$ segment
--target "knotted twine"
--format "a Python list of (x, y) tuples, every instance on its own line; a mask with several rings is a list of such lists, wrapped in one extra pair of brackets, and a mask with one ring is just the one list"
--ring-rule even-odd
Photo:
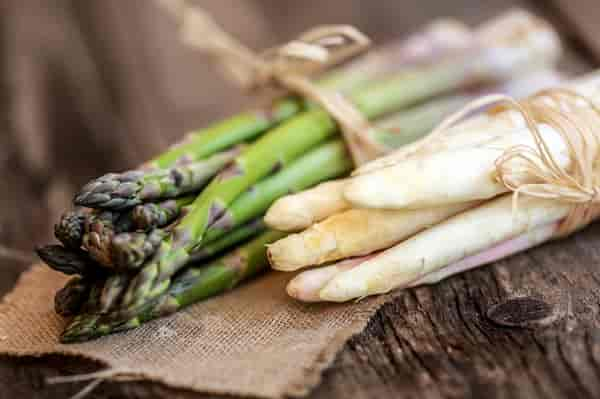
[[(598, 178), (600, 155), (600, 108), (589, 98), (569, 89), (561, 88), (553, 88), (540, 91), (525, 99), (517, 101), (512, 97), (500, 94), (489, 95), (473, 101), (460, 110), (448, 117), (433, 130), (430, 134), (402, 153), (403, 156), (381, 164), (382, 168), (397, 164), (447, 133), (454, 126), (476, 111), (491, 107), (490, 113), (497, 113), (505, 111), (515, 111), (522, 117), (529, 132), (532, 136), (535, 146), (517, 145), (507, 149), (496, 161), (495, 178), (513, 193), (513, 210), (518, 209), (518, 197), (522, 194), (538, 198), (555, 200), (571, 204), (571, 209), (555, 233), (555, 238), (563, 237), (586, 226), (600, 214), (600, 183)], [(546, 125), (558, 132), (565, 143), (570, 161), (570, 168), (561, 167), (548, 145), (540, 129), (540, 125)]]
[(185, 0), (157, 0), (172, 15), (179, 25), (182, 42), (207, 53), (214, 57), (225, 74), (243, 89), (251, 92), (273, 89), (280, 93), (287, 92), (298, 94), (323, 107), (339, 126), (353, 161), (357, 166), (386, 152), (386, 147), (373, 140), (373, 129), (363, 115), (341, 93), (325, 91), (311, 82), (310, 78), (367, 50), (370, 45), (370, 40), (356, 28), (346, 25), (327, 25), (314, 28), (302, 34), (298, 38), (278, 47), (272, 48), (260, 53), (254, 52), (224, 30), (207, 14), (200, 7), (192, 6)]

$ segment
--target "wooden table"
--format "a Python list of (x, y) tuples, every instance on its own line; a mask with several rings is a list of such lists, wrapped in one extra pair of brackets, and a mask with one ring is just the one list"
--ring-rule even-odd
[[(172, 25), (145, 1), (5, 0), (0, 6), (0, 72), (3, 115), (0, 142), (0, 180), (4, 185), (0, 201), (0, 244), (0, 294), (8, 291), (27, 264), (31, 246), (50, 240), (52, 223), (66, 206), (75, 188), (87, 179), (108, 170), (119, 170), (135, 165), (186, 130), (230, 113), (246, 104), (235, 89), (222, 82), (199, 56), (177, 45)], [(498, 398), (596, 397), (600, 396), (600, 226), (593, 226), (575, 236), (450, 279), (436, 286), (411, 290), (383, 308), (373, 317), (365, 331), (347, 344), (312, 397), (424, 397), (429, 398), (474, 397)], [(408, 33), (435, 16), (451, 15), (475, 24), (512, 5), (527, 7), (550, 19), (562, 33), (567, 50), (564, 67), (575, 73), (588, 70), (600, 62), (600, 8), (595, 0), (544, 0), (366, 1), (354, 0), (256, 1), (248, 2), (208, 0), (202, 3), (230, 30), (258, 48), (279, 43), (307, 27), (320, 23), (343, 22), (357, 25), (379, 42)], [(82, 388), (78, 385), (43, 386), (45, 376), (93, 370), (95, 365), (82, 360), (52, 356), (39, 359), (0, 358), (0, 397), (64, 398)], [(100, 398), (163, 397), (199, 398), (204, 395), (169, 389), (157, 384), (137, 383), (105, 383), (89, 397)], [(498, 325), (504, 314), (519, 318), (515, 327)]]

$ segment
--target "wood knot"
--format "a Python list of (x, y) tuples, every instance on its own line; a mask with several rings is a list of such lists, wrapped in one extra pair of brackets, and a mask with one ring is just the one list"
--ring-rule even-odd
[(487, 312), (487, 317), (493, 322), (501, 326), (516, 327), (524, 328), (542, 324), (547, 320), (551, 319), (554, 307), (550, 304), (538, 298), (530, 297), (516, 297), (494, 305), (489, 308)]

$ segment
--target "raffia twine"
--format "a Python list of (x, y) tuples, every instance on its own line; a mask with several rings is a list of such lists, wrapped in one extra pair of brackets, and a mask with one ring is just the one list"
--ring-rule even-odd
[(190, 46), (212, 55), (226, 75), (243, 89), (249, 91), (275, 89), (281, 92), (291, 92), (302, 96), (323, 107), (338, 124), (353, 160), (357, 166), (385, 153), (387, 148), (373, 140), (372, 127), (360, 111), (340, 93), (326, 91), (316, 86), (309, 78), (362, 53), (370, 47), (370, 40), (356, 28), (346, 25), (327, 25), (314, 28), (302, 34), (298, 38), (280, 46), (258, 53), (248, 48), (218, 25), (210, 16), (199, 7), (190, 5), (186, 0), (156, 0), (178, 23), (182, 42)]
[[(525, 195), (564, 202), (572, 205), (569, 213), (557, 230), (555, 237), (563, 237), (586, 226), (600, 214), (600, 164), (600, 108), (590, 99), (574, 91), (563, 88), (553, 88), (541, 91), (523, 100), (518, 101), (509, 96), (498, 94), (489, 95), (475, 100), (445, 119), (428, 136), (416, 143), (400, 157), (382, 164), (382, 168), (392, 166), (417, 153), (433, 141), (448, 133), (450, 129), (471, 115), (485, 108), (490, 109), (489, 113), (497, 113), (505, 111), (515, 111), (522, 116), (527, 128), (533, 138), (535, 146), (519, 145), (507, 149), (495, 162), (495, 178), (505, 186), (507, 190), (513, 192), (513, 209), (517, 210), (519, 195)], [(540, 125), (546, 125), (554, 129), (564, 140), (570, 161), (570, 167), (566, 169), (560, 166), (545, 140), (540, 130)]]

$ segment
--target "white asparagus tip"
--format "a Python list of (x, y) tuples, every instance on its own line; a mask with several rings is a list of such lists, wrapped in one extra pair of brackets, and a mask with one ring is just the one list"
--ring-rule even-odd
[(320, 291), (334, 278), (339, 274), (355, 267), (367, 260), (377, 255), (381, 251), (378, 251), (365, 256), (349, 258), (325, 267), (320, 267), (300, 273), (289, 282), (286, 288), (287, 294), (296, 299), (306, 302), (321, 302), (322, 300), (319, 295)]
[(296, 201), (291, 201), (283, 197), (275, 202), (269, 209), (264, 217), (264, 222), (270, 227), (282, 231), (298, 231), (311, 225), (314, 221), (311, 213), (303, 206)]
[(338, 276), (328, 283), (319, 293), (319, 297), (321, 301), (338, 302), (346, 302), (346, 301), (367, 296), (369, 291), (367, 281), (358, 279), (345, 279), (343, 274)]
[(300, 273), (289, 282), (286, 288), (287, 293), (291, 297), (304, 302), (320, 302), (321, 300), (319, 293), (323, 286), (340, 272), (337, 267), (332, 265), (333, 266), (322, 267)]
[[(283, 239), (267, 246), (267, 255), (272, 268), (276, 270), (285, 271), (294, 271), (307, 266), (305, 253), (315, 253), (315, 248), (307, 247), (302, 235), (300, 234), (291, 234)], [(335, 240), (332, 236), (330, 240), (321, 240), (317, 242), (307, 244), (312, 245), (316, 245), (323, 248), (327, 251), (335, 249), (336, 244)]]

